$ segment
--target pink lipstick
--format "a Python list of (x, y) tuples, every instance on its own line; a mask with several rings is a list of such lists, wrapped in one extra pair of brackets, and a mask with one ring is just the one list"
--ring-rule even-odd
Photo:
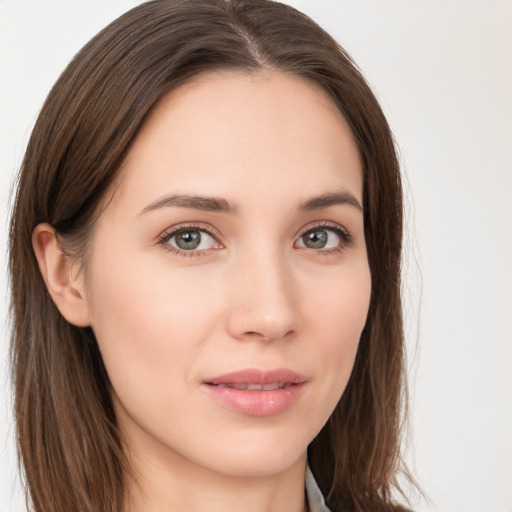
[(250, 368), (207, 379), (202, 383), (202, 387), (215, 399), (223, 405), (237, 412), (255, 416), (271, 416), (286, 411), (298, 401), (309, 379), (288, 369), (279, 369), (268, 371)]

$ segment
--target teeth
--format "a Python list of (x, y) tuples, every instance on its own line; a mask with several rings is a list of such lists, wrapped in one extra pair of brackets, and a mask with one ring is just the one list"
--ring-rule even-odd
[(287, 383), (276, 382), (267, 384), (243, 383), (235, 383), (217, 384), (217, 387), (226, 388), (228, 387), (239, 390), (260, 391), (268, 391), (275, 390), (287, 387)]
[(265, 391), (276, 390), (280, 388), (280, 383), (278, 382), (274, 382), (276, 383), (264, 384), (266, 385), (252, 384), (248, 384), (246, 389), (249, 390), (260, 390)]

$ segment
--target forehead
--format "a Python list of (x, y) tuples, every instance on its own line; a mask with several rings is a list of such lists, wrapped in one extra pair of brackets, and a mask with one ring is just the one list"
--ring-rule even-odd
[(328, 189), (346, 188), (360, 200), (362, 193), (362, 175), (358, 151), (350, 128), (332, 100), (319, 86), (295, 75), (270, 71), (248, 74), (218, 72), (202, 75), (170, 92), (158, 103), (146, 120), (128, 153), (121, 172), (116, 194), (122, 198), (130, 195), (132, 202), (143, 201), (168, 192), (208, 194), (226, 196), (243, 193), (254, 195), (261, 191), (267, 198), (271, 190), (283, 189), (298, 194), (306, 187), (311, 194), (324, 192)]

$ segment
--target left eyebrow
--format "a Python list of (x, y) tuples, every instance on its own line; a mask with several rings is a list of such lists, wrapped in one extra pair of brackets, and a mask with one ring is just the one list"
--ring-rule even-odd
[(363, 213), (363, 209), (360, 203), (351, 193), (344, 191), (339, 192), (333, 192), (314, 197), (300, 204), (299, 209), (306, 211), (313, 211), (322, 209), (337, 205), (349, 205), (354, 207)]

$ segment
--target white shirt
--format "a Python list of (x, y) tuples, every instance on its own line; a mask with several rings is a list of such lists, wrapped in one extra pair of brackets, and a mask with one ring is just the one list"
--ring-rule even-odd
[(316, 482), (309, 465), (307, 465), (305, 480), (306, 491), (308, 502), (310, 512), (331, 512), (329, 508), (326, 506), (324, 498)]

